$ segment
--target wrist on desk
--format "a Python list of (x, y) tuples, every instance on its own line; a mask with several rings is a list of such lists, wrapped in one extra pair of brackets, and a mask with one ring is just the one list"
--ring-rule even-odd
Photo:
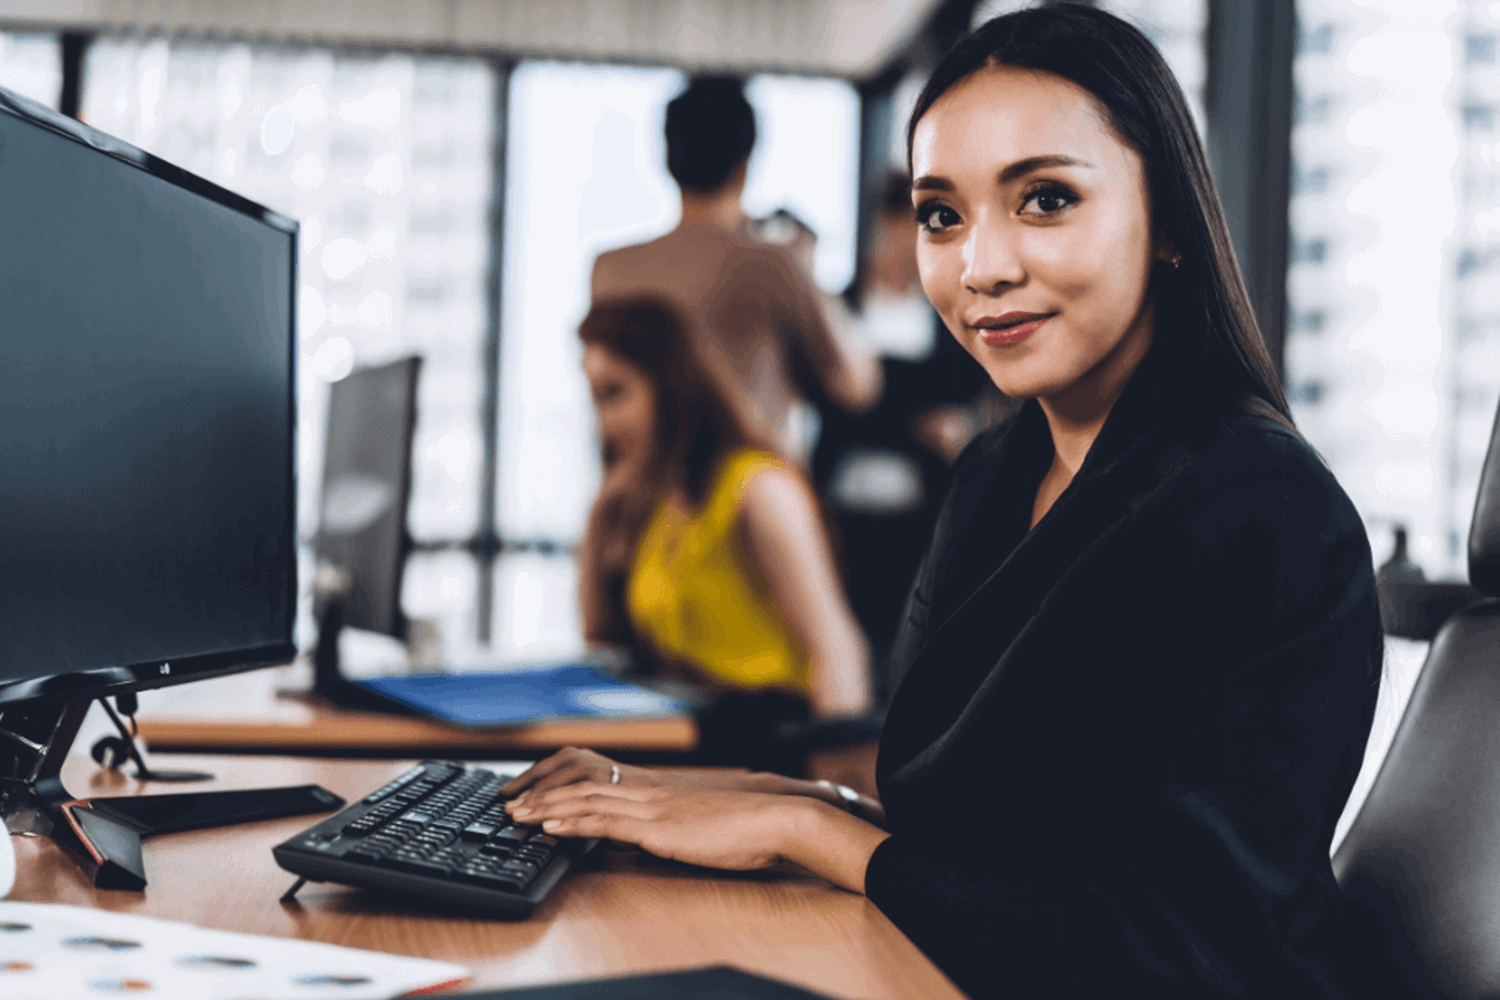
[(847, 890), (863, 894), (865, 871), (876, 847), (890, 836), (887, 832), (846, 812), (842, 807), (808, 797), (788, 798), (783, 808), (781, 857)]

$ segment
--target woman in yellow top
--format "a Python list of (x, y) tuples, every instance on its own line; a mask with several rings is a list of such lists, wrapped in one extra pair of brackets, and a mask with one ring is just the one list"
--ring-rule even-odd
[(585, 636), (590, 642), (630, 644), (653, 660), (659, 672), (695, 681), (719, 697), (701, 719), (704, 756), (756, 764), (755, 748), (766, 750), (774, 723), (810, 714), (819, 719), (865, 712), (870, 704), (866, 644), (844, 596), (816, 500), (802, 476), (755, 432), (731, 383), (691, 341), (679, 313), (656, 301), (626, 300), (598, 304), (581, 324), (585, 369), (598, 415), (605, 462), (604, 481), (592, 512), (581, 553), (581, 599)]

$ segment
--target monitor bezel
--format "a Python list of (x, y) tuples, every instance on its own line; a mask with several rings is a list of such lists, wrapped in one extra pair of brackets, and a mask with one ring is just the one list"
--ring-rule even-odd
[(60, 703), (87, 700), (209, 679), (291, 662), (297, 652), (294, 636), (298, 610), (297, 477), (297, 321), (299, 222), (106, 133), (68, 117), (22, 95), (0, 87), (0, 112), (64, 137), (280, 231), (289, 237), (288, 426), (289, 473), (285, 535), (291, 545), (290, 576), (286, 593), (287, 634), (284, 642), (263, 643), (256, 646), (52, 674), (0, 682), (0, 708), (24, 702)]

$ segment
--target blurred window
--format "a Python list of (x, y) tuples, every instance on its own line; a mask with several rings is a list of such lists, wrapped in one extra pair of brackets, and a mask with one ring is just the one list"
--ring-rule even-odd
[(1159, 49), (1183, 90), (1201, 138), (1205, 133), (1206, 119), (1204, 106), (1206, 71), (1206, 34), (1208, 18), (1208, 0), (1100, 0), (1095, 5), (1121, 17), (1138, 27)]
[(54, 110), (58, 108), (62, 84), (61, 47), (59, 37), (51, 34), (15, 33), (0, 32), (0, 86), (39, 102)]
[(502, 538), (551, 537), (574, 543), (579, 537), (599, 478), (592, 405), (581, 370), (576, 328), (587, 309), (592, 261), (598, 251), (651, 238), (672, 228), (679, 214), (676, 191), (665, 168), (664, 107), (685, 81), (676, 70), (539, 62), (519, 65), (511, 75), (502, 300), (497, 527)]
[[(411, 353), (423, 356), (409, 526), (417, 540), (458, 541), (477, 531), (482, 457), (483, 343), (486, 331), (496, 83), (494, 69), (484, 60), (141, 37), (102, 37), (90, 44), (84, 69), (83, 118), (94, 125), (299, 220), (299, 536), (307, 542), (316, 531), (328, 384), (358, 365), (377, 364)], [(432, 576), (433, 586), (463, 590), (472, 615), (473, 587), (448, 571)]]
[(817, 234), (813, 277), (825, 291), (839, 293), (854, 279), (860, 108), (858, 93), (848, 82), (835, 79), (763, 75), (752, 78), (745, 93), (755, 110), (758, 130), (757, 142), (749, 166), (744, 202), (746, 212), (759, 219), (781, 208), (789, 209)]
[(1413, 556), (1432, 575), (1460, 575), (1480, 467), (1500, 392), (1500, 164), (1494, 124), (1500, 91), (1493, 64), (1500, 5), (1488, 0), (1459, 0), (1454, 4), (1370, 4), (1344, 0), (1299, 0), (1300, 42), (1295, 64), (1297, 118), (1293, 133), (1292, 261), (1288, 274), (1287, 386), (1321, 386), (1321, 392), (1292, 391), (1292, 407), (1302, 430), (1330, 463), (1372, 529), (1378, 561), (1389, 551), (1389, 526), (1399, 521), (1410, 528)]

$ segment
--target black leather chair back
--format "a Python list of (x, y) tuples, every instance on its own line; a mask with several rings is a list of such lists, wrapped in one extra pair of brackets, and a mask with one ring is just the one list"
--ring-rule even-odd
[(1497, 412), (1470, 534), (1469, 563), (1471, 583), (1485, 596), (1452, 614), (1436, 634), (1393, 742), (1367, 798), (1334, 858), (1334, 871), (1351, 906), (1374, 918), (1417, 994), (1459, 1000), (1500, 999), (1500, 598), (1500, 438), (1500, 416)]

